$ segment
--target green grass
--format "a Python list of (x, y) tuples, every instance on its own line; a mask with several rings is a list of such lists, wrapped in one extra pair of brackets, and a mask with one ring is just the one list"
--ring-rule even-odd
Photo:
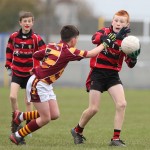
[[(88, 106), (88, 95), (84, 89), (78, 88), (61, 88), (55, 87), (54, 90), (57, 95), (57, 97), (61, 113), (60, 119), (51, 122), (47, 125), (36, 132), (34, 132), (32, 138), (27, 136), (26, 138), (27, 146), (17, 146), (11, 143), (8, 138), (10, 133), (10, 128), (11, 112), (9, 98), (9, 88), (0, 88), (0, 126), (1, 124), (0, 133), (0, 150), (82, 150), (110, 150), (119, 149), (121, 148), (115, 147), (109, 147), (108, 144), (113, 133), (114, 106), (112, 101), (110, 97), (107, 92), (102, 95), (102, 99), (101, 106), (99, 113), (89, 122), (85, 129), (84, 134), (87, 139), (86, 144), (80, 145), (74, 145), (73, 140), (70, 133), (70, 129), (75, 126), (78, 122), (81, 114), (84, 109)], [(125, 140), (128, 147), (120, 149), (132, 150), (150, 150), (150, 143), (149, 139), (150, 135), (150, 90), (126, 90), (126, 97), (128, 104), (127, 106), (125, 119), (121, 135), (121, 139)], [(24, 107), (23, 96), (23, 91), (19, 91), (19, 106), (22, 111), (26, 110)]]

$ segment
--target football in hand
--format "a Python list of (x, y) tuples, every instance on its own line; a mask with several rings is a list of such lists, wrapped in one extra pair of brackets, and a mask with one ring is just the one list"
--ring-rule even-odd
[(139, 49), (140, 48), (140, 44), (139, 39), (135, 36), (132, 35), (125, 37), (122, 42), (121, 45), (121, 47), (122, 51), (126, 54), (130, 54), (135, 51)]

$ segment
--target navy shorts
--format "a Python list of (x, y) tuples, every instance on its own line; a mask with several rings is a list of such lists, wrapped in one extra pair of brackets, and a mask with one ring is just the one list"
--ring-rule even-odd
[(19, 84), (22, 89), (26, 89), (26, 86), (28, 81), (30, 77), (31, 76), (25, 77), (20, 77), (13, 74), (11, 82), (13, 82)]
[(94, 68), (96, 69), (93, 69), (91, 76), (91, 81), (90, 90), (97, 90), (101, 92), (107, 91), (109, 88), (113, 86), (118, 84), (122, 84), (122, 83), (119, 76), (118, 71), (107, 69), (100, 69)]

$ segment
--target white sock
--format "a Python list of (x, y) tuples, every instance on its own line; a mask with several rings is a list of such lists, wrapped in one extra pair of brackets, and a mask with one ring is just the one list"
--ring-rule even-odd
[(22, 138), (21, 137), (18, 132), (19, 131), (15, 132), (16, 137)]
[(20, 120), (23, 121), (24, 121), (23, 115), (23, 111), (19, 117)]

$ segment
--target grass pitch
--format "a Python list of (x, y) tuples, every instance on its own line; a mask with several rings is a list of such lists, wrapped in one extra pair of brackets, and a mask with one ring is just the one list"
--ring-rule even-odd
[[(0, 133), (0, 150), (82, 150), (111, 150), (118, 149), (118, 147), (109, 147), (108, 144), (112, 136), (113, 132), (114, 105), (114, 104), (107, 92), (102, 95), (101, 107), (99, 112), (89, 123), (85, 128), (84, 135), (87, 139), (86, 143), (81, 145), (74, 145), (72, 137), (70, 133), (70, 129), (74, 127), (78, 123), (80, 116), (82, 112), (88, 105), (88, 95), (83, 88), (61, 88), (55, 87), (54, 90), (57, 96), (61, 114), (60, 118), (58, 120), (50, 122), (49, 124), (37, 131), (32, 134), (32, 137), (27, 136), (26, 138), (27, 146), (17, 146), (11, 143), (8, 138), (10, 134), (10, 128), (11, 112), (9, 98), (9, 88), (0, 88), (0, 126), (1, 124)], [(128, 105), (127, 106), (125, 119), (121, 135), (121, 139), (125, 140), (127, 147), (120, 149), (133, 150), (150, 150), (150, 90), (125, 90)], [(19, 95), (19, 104), (20, 110), (25, 111), (23, 99), (24, 92), (20, 90)]]

